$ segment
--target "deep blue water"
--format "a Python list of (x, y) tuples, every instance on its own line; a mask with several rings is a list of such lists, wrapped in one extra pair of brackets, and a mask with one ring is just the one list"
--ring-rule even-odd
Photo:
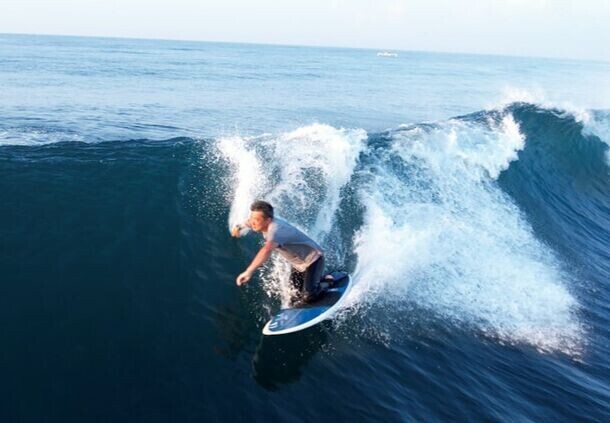
[[(376, 51), (167, 41), (0, 35), (0, 334), (0, 421), (461, 421), (608, 421), (610, 417), (610, 63), (544, 59), (400, 52), (397, 58), (377, 58)], [(246, 215), (249, 202), (266, 197), (281, 214), (314, 236), (327, 249), (329, 267), (350, 270), (355, 284), (347, 305), (334, 320), (297, 335), (263, 338), (261, 327), (289, 296), (281, 260), (271, 261), (248, 286), (238, 289), (233, 281), (255, 253), (261, 240), (255, 236), (234, 240), (228, 235), (229, 224)]]

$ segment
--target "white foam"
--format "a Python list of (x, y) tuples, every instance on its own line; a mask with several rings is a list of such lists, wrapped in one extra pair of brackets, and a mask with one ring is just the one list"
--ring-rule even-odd
[(218, 145), (223, 155), (234, 167), (233, 175), (235, 188), (233, 196), (229, 218), (229, 228), (246, 220), (249, 213), (249, 207), (252, 202), (261, 195), (263, 189), (267, 182), (255, 151), (248, 149), (247, 145), (248, 141), (256, 140), (252, 138), (244, 138), (237, 136), (220, 138)]
[[(399, 138), (408, 137), (410, 145), (408, 149), (400, 149), (399, 153), (406, 162), (412, 160), (424, 160), (435, 174), (442, 174), (450, 177), (455, 176), (464, 177), (478, 181), (490, 177), (495, 180), (501, 171), (507, 168), (511, 160), (517, 159), (517, 152), (524, 147), (524, 138), (519, 131), (518, 126), (511, 115), (506, 115), (498, 127), (489, 119), (487, 126), (458, 120), (451, 120), (436, 130), (428, 131), (418, 127), (400, 133)], [(395, 150), (398, 144), (394, 144)]]
[(525, 103), (541, 105), (547, 104), (548, 100), (544, 91), (542, 88), (531, 89), (525, 89), (513, 86), (506, 86), (502, 91), (501, 98), (498, 102), (487, 104), (485, 108), (488, 110), (500, 110), (513, 103)]
[(586, 114), (586, 109), (570, 101), (563, 100), (551, 99), (547, 93), (543, 88), (539, 87), (525, 89), (513, 86), (506, 86), (502, 91), (502, 96), (500, 100), (494, 103), (487, 104), (486, 110), (502, 110), (507, 106), (514, 103), (526, 103), (535, 105), (541, 108), (549, 109), (562, 110), (575, 115), (585, 112)]
[[(464, 326), (471, 326), (484, 333), (507, 342), (524, 342), (540, 349), (573, 352), (577, 349), (581, 329), (576, 314), (577, 302), (567, 289), (567, 277), (549, 249), (536, 240), (529, 225), (511, 200), (497, 187), (495, 180), (523, 147), (523, 137), (511, 116), (507, 115), (499, 125), (493, 123), (477, 124), (454, 120), (432, 127), (417, 127), (396, 132), (392, 140), (392, 148), (382, 151), (370, 170), (371, 183), (363, 188), (362, 198), (366, 206), (365, 223), (356, 239), (358, 264), (355, 276), (356, 285), (351, 293), (350, 306), (358, 308), (367, 303), (375, 308), (391, 302), (394, 313), (402, 313), (401, 304), (413, 303), (440, 318)], [(404, 167), (396, 166), (397, 159)]]

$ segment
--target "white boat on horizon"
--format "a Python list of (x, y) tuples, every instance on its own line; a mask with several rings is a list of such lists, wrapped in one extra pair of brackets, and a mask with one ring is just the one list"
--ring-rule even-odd
[(382, 52), (378, 52), (377, 55), (379, 57), (396, 57), (399, 55), (396, 53), (385, 51)]

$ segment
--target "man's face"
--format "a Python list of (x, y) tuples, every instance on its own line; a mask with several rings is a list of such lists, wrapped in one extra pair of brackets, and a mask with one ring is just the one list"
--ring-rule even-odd
[(249, 222), (252, 229), (256, 232), (266, 231), (271, 221), (271, 218), (265, 218), (262, 212), (258, 211), (251, 211)]

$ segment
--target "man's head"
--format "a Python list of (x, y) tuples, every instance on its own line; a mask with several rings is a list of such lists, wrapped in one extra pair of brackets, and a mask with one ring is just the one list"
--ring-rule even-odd
[(274, 216), (274, 212), (273, 207), (269, 203), (264, 201), (258, 200), (253, 203), (250, 207), (250, 217), (249, 222), (252, 229), (256, 232), (266, 232)]

